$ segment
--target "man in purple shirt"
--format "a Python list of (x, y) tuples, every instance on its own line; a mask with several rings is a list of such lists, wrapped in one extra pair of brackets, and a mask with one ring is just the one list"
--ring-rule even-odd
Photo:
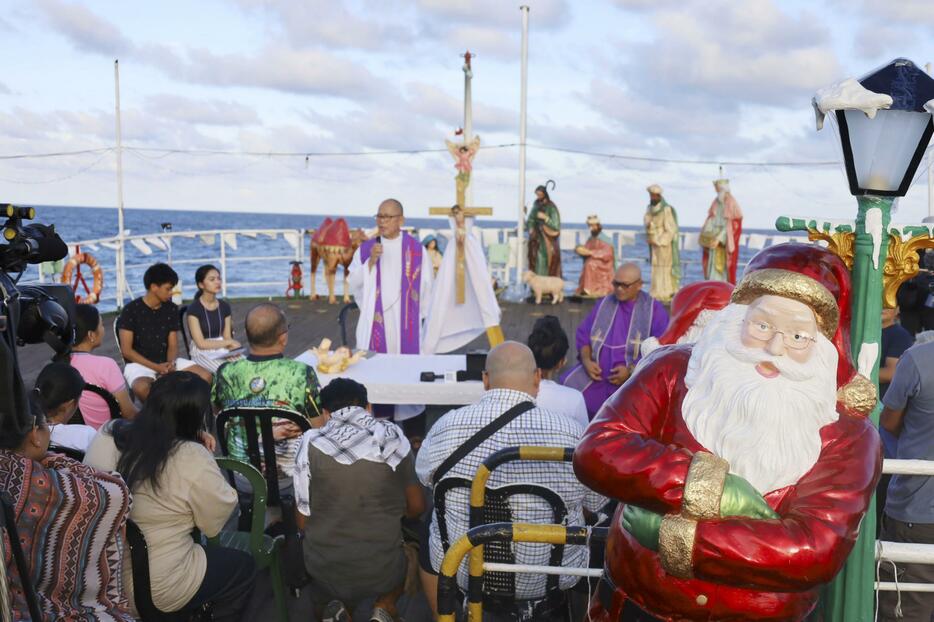
[(612, 293), (598, 302), (578, 329), (576, 335), (579, 364), (573, 367), (560, 381), (567, 386), (580, 390), (584, 395), (589, 417), (593, 417), (606, 400), (627, 380), (638, 360), (641, 343), (650, 336), (659, 337), (667, 328), (669, 317), (664, 306), (640, 289), (643, 283), (640, 267), (632, 262), (621, 264), (614, 276)]

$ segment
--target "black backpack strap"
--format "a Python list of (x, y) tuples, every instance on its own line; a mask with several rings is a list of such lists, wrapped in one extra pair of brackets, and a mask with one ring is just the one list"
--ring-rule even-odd
[(510, 422), (519, 416), (535, 407), (533, 401), (524, 401), (517, 404), (479, 430), (450, 455), (438, 468), (433, 475), (432, 481), (435, 485), (443, 478), (446, 473), (477, 447)]

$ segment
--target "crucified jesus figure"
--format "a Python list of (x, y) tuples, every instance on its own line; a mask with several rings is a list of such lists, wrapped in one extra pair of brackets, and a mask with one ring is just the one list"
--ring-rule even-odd
[(472, 161), (480, 147), (480, 137), (476, 136), (468, 143), (459, 144), (446, 140), (445, 142), (448, 149), (455, 160), (455, 167), (458, 172), (456, 177), (457, 191), (457, 203), (460, 205), (465, 205), (465, 196), (467, 187), (469, 186), (472, 169)]

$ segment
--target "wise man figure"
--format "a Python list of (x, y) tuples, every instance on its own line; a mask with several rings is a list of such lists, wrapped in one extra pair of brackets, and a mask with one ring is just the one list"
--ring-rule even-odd
[(739, 251), (739, 241), (742, 229), (742, 213), (739, 205), (730, 191), (729, 180), (719, 179), (713, 182), (717, 195), (711, 204), (700, 234), (700, 244), (703, 248), (703, 267), (705, 279), (736, 283), (736, 273)]
[(528, 244), (528, 253), (529, 269), (539, 275), (562, 277), (560, 242), (560, 215), (556, 204), (552, 201), (548, 192), (549, 183), (554, 189), (554, 181), (550, 180), (546, 184), (538, 186), (535, 191), (536, 199), (529, 213), (526, 225), (529, 237)]
[(586, 222), (590, 231), (590, 238), (582, 245), (577, 246), (576, 253), (584, 259), (577, 294), (592, 297), (602, 297), (612, 293), (613, 289), (612, 285), (613, 275), (615, 271), (615, 254), (612, 242), (602, 231), (602, 226), (597, 215), (589, 215)]
[(650, 296), (664, 303), (668, 303), (679, 287), (681, 272), (679, 249), (679, 231), (676, 210), (664, 200), (662, 188), (656, 183), (647, 188), (650, 198), (650, 202), (645, 213), (644, 220), (651, 259), (651, 273)]
[(579, 363), (561, 378), (561, 383), (583, 392), (589, 416), (593, 417), (603, 404), (629, 377), (640, 357), (641, 343), (650, 336), (659, 337), (667, 327), (668, 315), (663, 305), (641, 289), (643, 284), (641, 270), (637, 264), (628, 262), (621, 265), (616, 272), (612, 283), (614, 291), (596, 303), (590, 313), (577, 329), (576, 342)]
[(842, 261), (827, 250), (808, 244), (781, 244), (760, 252), (749, 265), (729, 304), (713, 316), (696, 343), (664, 347), (651, 354), (634, 375), (601, 409), (575, 450), (574, 465), (578, 479), (594, 491), (621, 501), (607, 543), (606, 569), (587, 618), (599, 622), (671, 620), (792, 621), (804, 620), (815, 606), (820, 588), (839, 572), (854, 545), (881, 470), (881, 442), (868, 414), (875, 405), (875, 386), (855, 372), (849, 354), (850, 275)]
[[(460, 205), (454, 205), (449, 217), (454, 245), (448, 244), (449, 251), (443, 255), (440, 268), (435, 278), (422, 347), (422, 353), (429, 354), (450, 352), (466, 345), (489, 329), (499, 327), (501, 313), (492, 284), (492, 280), (481, 242), (473, 228), (475, 217), (466, 215)], [(464, 270), (464, 302), (457, 305), (456, 294), (457, 270)], [(458, 257), (463, 252), (463, 265), (459, 266)]]
[[(378, 235), (363, 243), (353, 257), (348, 283), (360, 310), (356, 333), (356, 348), (387, 354), (419, 354), (422, 335), (422, 322), (427, 316), (433, 277), (431, 260), (417, 239), (402, 230), (404, 215), (402, 203), (395, 199), (386, 199), (379, 205), (376, 217)], [(401, 421), (418, 415), (424, 407), (407, 405), (395, 407), (395, 420)], [(390, 414), (381, 408), (376, 410), (379, 415)]]

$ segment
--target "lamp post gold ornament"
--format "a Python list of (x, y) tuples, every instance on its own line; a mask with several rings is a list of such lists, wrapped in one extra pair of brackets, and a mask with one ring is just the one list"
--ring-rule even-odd
[[(829, 112), (839, 129), (850, 192), (857, 197), (858, 209), (855, 221), (837, 221), (808, 218), (780, 217), (775, 225), (779, 231), (806, 231), (810, 239), (825, 241), (829, 250), (840, 256), (852, 271), (853, 296), (851, 332), (851, 348), (857, 359), (859, 372), (878, 384), (882, 307), (894, 308), (899, 285), (919, 272), (917, 249), (934, 248), (934, 230), (928, 225), (891, 225), (891, 209), (896, 198), (906, 195), (934, 131), (934, 80), (907, 59), (897, 59), (858, 80), (849, 79), (820, 90), (813, 99), (819, 130)], [(875, 584), (875, 499), (864, 517), (858, 540), (843, 570), (823, 592), (821, 608), (825, 622), (868, 622), (873, 619)], [(878, 403), (871, 416), (877, 425), (880, 410)]]

